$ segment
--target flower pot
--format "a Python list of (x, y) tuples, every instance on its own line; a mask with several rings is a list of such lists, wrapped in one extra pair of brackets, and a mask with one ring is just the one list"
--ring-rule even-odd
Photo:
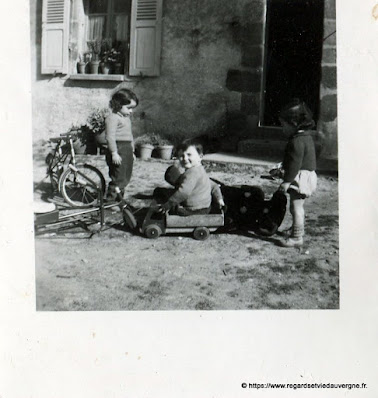
[(99, 148), (99, 150), (100, 154), (104, 154), (106, 151), (107, 146), (107, 142), (105, 134), (105, 131), (101, 132), (103, 133), (95, 134), (95, 143), (97, 148)]
[(87, 63), (83, 62), (79, 62), (78, 65), (78, 73), (81, 74), (85, 74), (86, 72), (86, 67)]
[(120, 63), (115, 63), (114, 66), (114, 74), (123, 74), (122, 69), (122, 64)]
[(161, 159), (170, 160), (172, 156), (173, 146), (171, 145), (159, 145), (157, 148), (157, 154)]
[(104, 74), (109, 74), (110, 72), (110, 64), (103, 62), (100, 65), (101, 69), (101, 73)]
[(93, 74), (98, 74), (98, 71), (100, 62), (98, 61), (91, 61), (90, 64), (90, 73)]
[(154, 148), (154, 146), (149, 144), (141, 144), (139, 148), (139, 157), (142, 159), (148, 159), (152, 156), (151, 155)]
[(87, 145), (80, 140), (81, 139), (76, 139), (73, 143), (73, 147), (75, 154), (85, 154), (87, 149)]
[(102, 133), (95, 134), (95, 141), (98, 146), (102, 146), (107, 145), (106, 135), (104, 130)]

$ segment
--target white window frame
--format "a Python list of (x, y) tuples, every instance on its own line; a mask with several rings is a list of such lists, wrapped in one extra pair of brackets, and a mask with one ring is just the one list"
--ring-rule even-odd
[[(86, 48), (83, 44), (86, 40), (86, 30), (79, 21), (70, 18), (70, 6), (71, 0), (43, 0), (42, 35), (42, 65), (41, 70), (42, 74), (54, 74), (59, 73), (68, 74), (70, 69), (76, 74), (76, 65), (79, 52), (85, 52)], [(126, 75), (133, 76), (160, 76), (160, 64), (162, 24), (162, 6), (163, 0), (132, 0), (130, 28), (129, 59), (124, 63), (129, 66)], [(72, 12), (78, 12), (80, 5), (84, 0), (73, 0)], [(75, 23), (78, 29), (73, 33), (72, 27)], [(60, 15), (55, 21), (55, 11)], [(84, 4), (81, 4), (83, 14)], [(77, 37), (73, 37), (75, 33)]]

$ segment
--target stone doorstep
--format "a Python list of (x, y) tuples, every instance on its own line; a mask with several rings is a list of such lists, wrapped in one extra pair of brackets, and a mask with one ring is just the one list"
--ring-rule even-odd
[[(239, 155), (257, 160), (272, 162), (276, 163), (282, 161), (287, 140), (280, 127), (259, 126), (253, 130), (253, 138), (243, 140), (239, 142), (237, 151)], [(336, 174), (338, 170), (338, 162), (337, 158), (319, 158), (317, 161), (317, 170), (326, 173)]]
[[(204, 155), (203, 159), (205, 162), (224, 163), (230, 163), (250, 165), (260, 166), (264, 166), (270, 168), (274, 166), (278, 163), (282, 161), (282, 157), (276, 156), (268, 156), (264, 153), (252, 154), (229, 153), (223, 152), (219, 152), (217, 153), (211, 153)], [(317, 160), (317, 171), (322, 174), (337, 176), (338, 172), (338, 163), (337, 159), (324, 159), (322, 158)]]
[(203, 158), (204, 162), (223, 163), (230, 163), (248, 165), (264, 166), (269, 167), (273, 167), (278, 161), (271, 160), (267, 159), (263, 159), (239, 154), (222, 152), (214, 153), (205, 154)]
[(249, 139), (238, 142), (238, 153), (243, 155), (260, 156), (264, 158), (282, 159), (284, 154), (284, 150), (286, 145), (286, 141), (280, 141), (268, 139)]
[(288, 140), (287, 139), (283, 133), (281, 127), (268, 127), (258, 126), (257, 128), (253, 129), (251, 136), (251, 138), (256, 139), (268, 140), (281, 141), (285, 142)]
[[(262, 139), (250, 139), (248, 140), (240, 141), (238, 145), (238, 154), (248, 158), (254, 158), (256, 163), (260, 160), (265, 162), (265, 161), (277, 163), (282, 161), (286, 144), (286, 141), (281, 141)], [(319, 158), (317, 161), (317, 170), (326, 173), (336, 174), (338, 170), (338, 158)]]

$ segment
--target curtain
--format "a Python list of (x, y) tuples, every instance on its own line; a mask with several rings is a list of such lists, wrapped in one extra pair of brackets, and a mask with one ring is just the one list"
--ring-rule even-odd
[(115, 16), (115, 28), (116, 40), (119, 41), (127, 41), (128, 39), (128, 18), (127, 14), (119, 14)]
[(87, 40), (91, 40), (102, 39), (104, 36), (104, 32), (105, 26), (106, 16), (89, 16), (88, 21), (87, 36)]

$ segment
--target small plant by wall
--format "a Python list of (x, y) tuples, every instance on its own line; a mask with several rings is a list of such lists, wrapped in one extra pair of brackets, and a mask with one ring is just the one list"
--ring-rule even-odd
[[(151, 157), (152, 151), (159, 157), (166, 159), (170, 159), (172, 155), (173, 147), (174, 147), (172, 141), (168, 137), (156, 132), (149, 132), (137, 137), (134, 141), (137, 152), (140, 158), (146, 158)], [(152, 150), (148, 156), (147, 151)]]

